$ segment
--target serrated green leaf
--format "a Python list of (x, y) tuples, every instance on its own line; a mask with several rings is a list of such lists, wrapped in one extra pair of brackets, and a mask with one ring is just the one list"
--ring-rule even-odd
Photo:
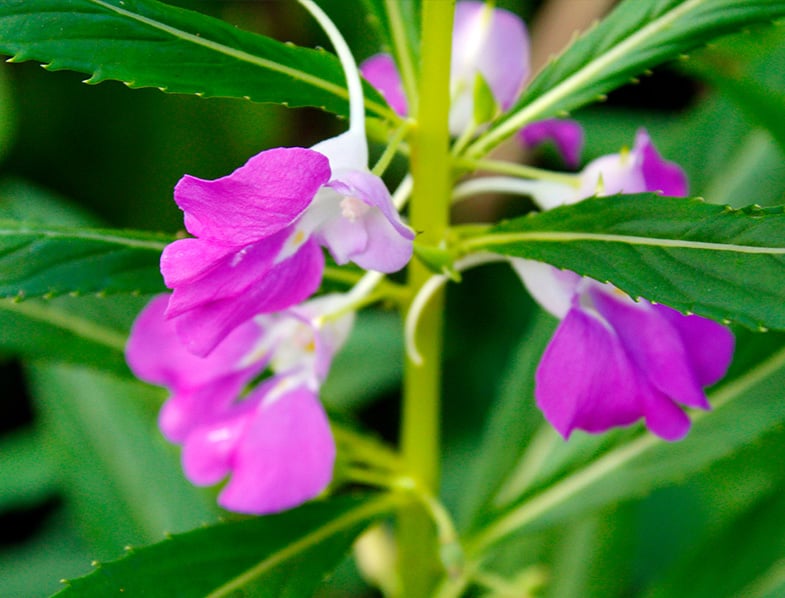
[(0, 297), (19, 297), (54, 296), (66, 293), (150, 293), (164, 290), (159, 268), (160, 253), (172, 238), (164, 235), (140, 232), (62, 227), (0, 219)]
[(677, 443), (667, 443), (650, 434), (644, 434), (606, 453), (597, 459), (507, 510), (466, 545), (470, 552), (489, 545), (511, 534), (550, 526), (640, 495), (654, 489), (672, 484), (747, 446), (785, 421), (785, 404), (781, 391), (785, 383), (785, 349), (781, 349), (764, 362), (710, 395), (713, 412), (692, 413), (693, 428), (685, 439)]
[(781, 284), (785, 265), (785, 213), (782, 208), (748, 208), (737, 210), (689, 199), (664, 197), (649, 193), (636, 195), (597, 198), (516, 219), (496, 226), (489, 233), (468, 240), (465, 247), (546, 262), (603, 281), (609, 281), (634, 298), (642, 297), (681, 310), (720, 320), (734, 321), (751, 328), (785, 329), (785, 287)]
[(321, 579), (339, 563), (354, 539), (371, 521), (390, 513), (399, 500), (394, 495), (341, 497), (307, 505), (285, 513), (212, 526), (175, 536), (158, 544), (133, 550), (123, 559), (102, 565), (89, 576), (67, 582), (69, 586), (56, 596), (102, 597), (123, 592), (128, 596), (147, 595), (175, 595), (183, 598), (208, 596), (215, 598), (241, 593), (258, 597), (293, 598), (311, 595)]
[[(341, 67), (336, 57), (326, 52), (297, 47), (239, 29), (217, 19), (152, 0), (1, 0), (0, 5), (0, 51), (10, 55), (15, 62), (34, 60), (43, 62), (49, 70), (74, 70), (90, 75), (89, 83), (118, 79), (130, 87), (156, 87), (168, 92), (240, 98), (299, 106), (316, 106), (340, 115), (348, 115), (348, 96)], [(396, 118), (376, 91), (366, 84), (366, 106), (373, 115)]]
[(714, 38), (759, 23), (769, 22), (785, 14), (785, 2), (780, 0), (626, 0), (605, 19), (569, 46), (565, 52), (546, 66), (527, 88), (513, 108), (467, 149), (467, 154), (477, 157), (484, 154), (529, 122), (565, 113), (592, 101), (649, 69), (704, 44)]

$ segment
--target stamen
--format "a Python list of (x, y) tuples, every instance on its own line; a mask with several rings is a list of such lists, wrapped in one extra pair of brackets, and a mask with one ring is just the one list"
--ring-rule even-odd
[(355, 222), (359, 218), (369, 211), (370, 206), (361, 200), (353, 196), (346, 196), (341, 200), (340, 204), (342, 216), (351, 222)]

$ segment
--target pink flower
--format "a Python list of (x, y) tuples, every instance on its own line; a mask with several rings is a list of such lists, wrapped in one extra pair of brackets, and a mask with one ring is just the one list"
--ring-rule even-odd
[(367, 150), (364, 140), (347, 133), (309, 148), (279, 148), (261, 152), (231, 174), (212, 181), (185, 175), (175, 188), (175, 201), (185, 214), (185, 227), (195, 238), (179, 240), (166, 247), (160, 264), (166, 285), (174, 290), (165, 316), (174, 320), (178, 333), (190, 351), (204, 357), (235, 328), (257, 314), (278, 311), (301, 302), (316, 291), (321, 281), (324, 259), (319, 245), (327, 247), (339, 265), (352, 261), (365, 268), (391, 273), (403, 267), (411, 257), (414, 234), (401, 220), (382, 181), (367, 170)]
[[(536, 373), (535, 398), (547, 420), (566, 438), (576, 429), (599, 433), (613, 427), (628, 425), (642, 418), (652, 432), (667, 440), (679, 440), (689, 431), (690, 420), (681, 407), (710, 409), (702, 387), (716, 383), (724, 374), (732, 358), (734, 338), (726, 327), (698, 316), (681, 314), (670, 308), (643, 300), (635, 301), (614, 287), (538, 262), (516, 258), (512, 263), (527, 288), (538, 302), (561, 321), (543, 356)], [(581, 187), (571, 195), (540, 197), (539, 201), (547, 207), (578, 202), (588, 196), (661, 190), (670, 195), (686, 195), (686, 178), (679, 166), (661, 159), (645, 131), (640, 130), (633, 151), (601, 157), (589, 164), (581, 173)]]
[[(171, 393), (161, 411), (159, 421), (162, 431), (170, 441), (183, 445), (183, 466), (188, 479), (198, 485), (212, 485), (229, 476), (230, 480), (219, 495), (219, 504), (230, 510), (254, 514), (266, 514), (290, 508), (316, 496), (324, 490), (332, 477), (335, 449), (329, 424), (317, 396), (333, 357), (348, 335), (352, 322), (352, 316), (344, 316), (319, 327), (314, 324), (317, 315), (330, 310), (337, 298), (324, 296), (281, 313), (266, 315), (243, 323), (226, 336), (209, 356), (201, 357), (192, 354), (180, 343), (173, 324), (164, 316), (168, 297), (162, 294), (151, 301), (134, 324), (126, 351), (128, 363), (135, 375), (145, 381), (167, 387)], [(274, 374), (243, 397), (243, 389), (268, 367)]]

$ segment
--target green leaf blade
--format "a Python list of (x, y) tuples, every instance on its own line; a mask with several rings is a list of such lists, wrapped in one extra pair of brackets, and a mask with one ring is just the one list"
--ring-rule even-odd
[(737, 322), (751, 328), (785, 329), (785, 291), (781, 283), (785, 262), (785, 242), (782, 236), (785, 214), (781, 208), (762, 209), (755, 207), (738, 210), (687, 199), (662, 197), (652, 193), (598, 198), (510, 221), (493, 228), (491, 233), (468, 241), (468, 247), (546, 262), (604, 282), (610, 282), (634, 298), (642, 297), (681, 310), (720, 320)]
[(572, 110), (601, 98), (610, 91), (652, 68), (698, 47), (717, 37), (757, 24), (770, 22), (785, 15), (785, 3), (781, 0), (751, 0), (741, 3), (735, 0), (627, 0), (600, 23), (578, 39), (562, 54), (546, 66), (524, 91), (514, 106), (466, 151), (471, 156), (482, 156), (527, 123), (553, 116), (562, 116)]
[(62, 227), (0, 219), (0, 297), (17, 297), (22, 298), (44, 296), (50, 297), (67, 293), (152, 293), (164, 290), (159, 270), (160, 253), (171, 237), (150, 233)]
[[(348, 97), (340, 64), (334, 56), (326, 52), (302, 48), (238, 29), (218, 19), (150, 0), (3, 0), (0, 4), (0, 52), (11, 55), (11, 62), (38, 60), (51, 70), (73, 70), (89, 74), (88, 84), (117, 79), (130, 87), (154, 87), (169, 92), (215, 97), (230, 97), (286, 104), (293, 107), (315, 106), (340, 115), (348, 115)], [(366, 85), (367, 105), (376, 116), (395, 117), (376, 91)]]
[(253, 596), (310, 596), (323, 576), (337, 565), (357, 535), (373, 520), (390, 513), (399, 500), (390, 494), (381, 496), (342, 497), (307, 505), (286, 513), (218, 525), (189, 532), (149, 547), (131, 550), (125, 558), (101, 566), (88, 576), (67, 582), (69, 586), (56, 596), (105, 596), (122, 591), (130, 595), (227, 596), (243, 587)]

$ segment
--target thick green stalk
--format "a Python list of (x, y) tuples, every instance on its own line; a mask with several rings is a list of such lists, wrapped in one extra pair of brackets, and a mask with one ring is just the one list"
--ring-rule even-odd
[[(443, 239), (449, 224), (449, 211), (451, 192), (451, 172), (448, 124), (450, 58), (454, 2), (442, 0), (424, 0), (422, 12), (422, 38), (420, 79), (418, 83), (419, 102), (415, 129), (411, 144), (411, 168), (414, 179), (414, 190), (409, 213), (412, 227), (418, 232), (420, 243), (436, 245)], [(432, 494), (438, 494), (439, 472), (441, 365), (444, 299), (441, 293), (434, 297), (420, 318), (417, 336), (422, 362), (419, 366), (407, 357), (405, 369), (401, 440), (403, 457), (409, 473)], [(438, 543), (435, 527), (422, 507), (416, 506), (402, 510), (399, 520), (399, 567), (405, 596), (429, 596), (439, 576)], [(410, 266), (408, 283), (413, 297), (433, 273), (415, 259)]]

